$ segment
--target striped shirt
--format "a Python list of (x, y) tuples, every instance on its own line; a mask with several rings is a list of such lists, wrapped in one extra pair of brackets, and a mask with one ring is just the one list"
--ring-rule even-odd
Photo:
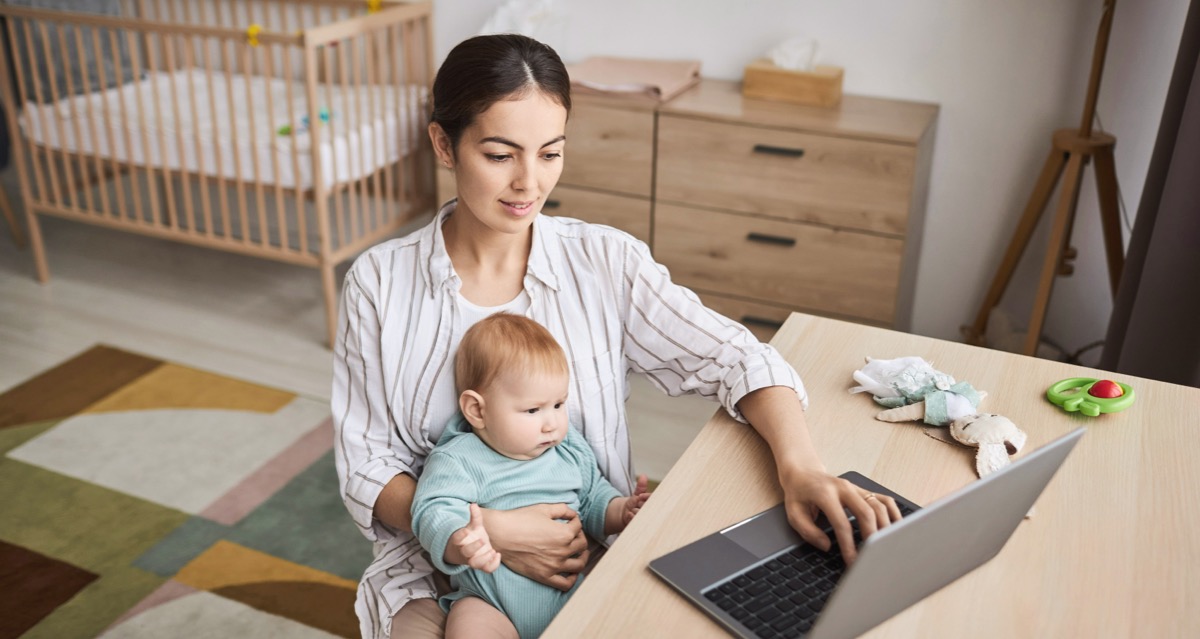
[[(373, 505), (385, 485), (400, 472), (419, 479), (425, 460), (442, 432), (449, 407), (431, 405), (445, 386), (454, 387), (452, 355), (466, 327), (458, 301), (461, 284), (446, 250), (440, 225), (454, 212), (454, 201), (444, 206), (429, 225), (405, 237), (374, 246), (357, 259), (345, 277), (335, 356), (331, 406), (336, 430), (335, 449), (341, 496), (355, 524), (374, 545), (374, 559), (360, 583), (356, 605), (363, 637), (388, 638), (392, 615), (411, 599), (436, 596), (431, 576), (433, 569), (412, 534), (394, 529), (373, 517)], [(653, 260), (646, 244), (617, 229), (538, 214), (533, 224), (533, 237), (523, 287), (531, 302), (525, 314), (547, 328), (565, 350), (570, 370), (569, 419), (595, 453), (601, 472), (622, 494), (629, 495), (633, 482), (626, 404), (629, 372), (644, 374), (663, 392), (672, 396), (694, 393), (717, 401), (736, 419), (745, 422), (735, 404), (749, 392), (772, 385), (794, 387), (804, 405), (808, 402), (798, 375), (773, 347), (761, 343), (742, 326), (703, 306), (693, 292), (671, 282), (667, 269)]]

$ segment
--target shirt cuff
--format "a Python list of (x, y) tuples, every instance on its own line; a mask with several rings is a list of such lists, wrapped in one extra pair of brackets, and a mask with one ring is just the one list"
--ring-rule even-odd
[(402, 473), (415, 478), (415, 474), (408, 465), (393, 457), (385, 457), (371, 460), (359, 467), (348, 477), (343, 500), (352, 518), (366, 538), (373, 542), (391, 538), (393, 534), (374, 517), (374, 507), (382, 490), (393, 478)]
[(767, 350), (750, 356), (738, 366), (731, 367), (722, 385), (727, 390), (723, 395), (721, 403), (731, 417), (742, 423), (749, 423), (737, 407), (738, 402), (749, 393), (766, 387), (781, 386), (790, 388), (795, 391), (803, 409), (808, 410), (808, 396), (799, 375), (791, 365), (770, 345), (764, 345)]

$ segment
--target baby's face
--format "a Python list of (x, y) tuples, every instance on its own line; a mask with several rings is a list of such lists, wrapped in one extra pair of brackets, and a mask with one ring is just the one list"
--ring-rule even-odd
[(509, 373), (500, 376), (482, 395), (484, 399), (483, 414), (484, 429), (475, 431), (491, 448), (512, 459), (525, 460), (536, 458), (566, 438), (568, 425), (567, 412), (568, 378), (567, 374), (549, 373), (524, 374)]

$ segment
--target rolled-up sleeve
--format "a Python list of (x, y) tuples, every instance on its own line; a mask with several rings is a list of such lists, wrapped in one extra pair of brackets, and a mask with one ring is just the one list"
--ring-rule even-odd
[(396, 431), (386, 393), (380, 353), (380, 324), (371, 283), (361, 281), (352, 269), (344, 282), (341, 309), (334, 347), (334, 370), (331, 407), (335, 431), (335, 460), (342, 499), (352, 518), (364, 535), (372, 542), (394, 537), (394, 532), (373, 517), (374, 505), (382, 489), (400, 472), (416, 477), (414, 455), (393, 444), (391, 434)]
[(758, 389), (774, 386), (784, 386), (794, 389), (802, 405), (807, 408), (807, 395), (797, 372), (771, 345), (762, 343), (745, 327), (704, 306), (694, 292), (672, 282), (667, 268), (653, 260), (644, 242), (625, 242), (621, 267), (625, 284), (625, 352), (633, 370), (648, 375), (660, 389), (672, 396), (693, 393), (718, 401), (735, 420), (747, 423), (736, 405), (744, 396)]

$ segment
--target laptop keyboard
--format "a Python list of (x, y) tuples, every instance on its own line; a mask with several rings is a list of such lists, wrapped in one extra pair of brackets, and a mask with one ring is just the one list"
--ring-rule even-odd
[[(812, 628), (818, 615), (846, 568), (835, 539), (831, 551), (824, 552), (813, 546), (804, 544), (778, 554), (765, 563), (735, 575), (705, 591), (703, 595), (756, 635), (765, 639), (772, 637), (792, 638), (801, 637)], [(855, 545), (862, 543), (856, 521), (852, 519)], [(914, 512), (910, 507), (897, 503), (904, 517)], [(825, 532), (832, 535), (832, 528), (826, 527)]]

